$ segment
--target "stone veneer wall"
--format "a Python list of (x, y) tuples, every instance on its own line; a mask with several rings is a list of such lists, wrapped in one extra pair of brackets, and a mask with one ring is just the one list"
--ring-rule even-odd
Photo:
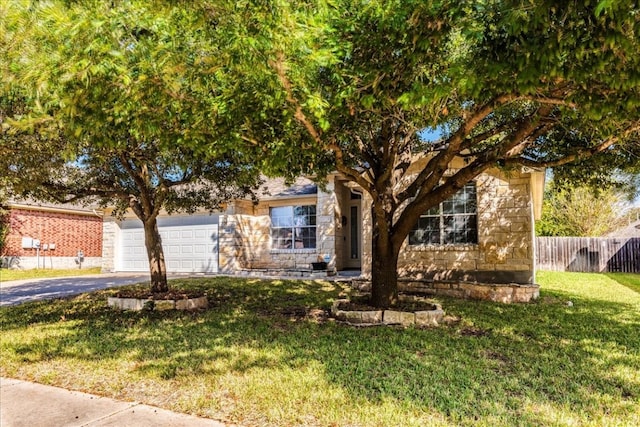
[[(317, 195), (308, 195), (284, 199), (265, 200), (254, 206), (251, 202), (239, 201), (230, 204), (225, 214), (221, 215), (219, 235), (219, 267), (221, 272), (234, 273), (244, 269), (310, 269), (310, 263), (327, 257), (329, 261), (329, 268), (334, 268), (336, 259), (335, 254), (335, 213), (336, 199), (333, 190), (333, 183), (329, 183), (325, 192), (320, 190)], [(271, 247), (269, 208), (276, 206), (288, 206), (291, 205), (316, 205), (316, 231), (317, 235), (316, 248), (294, 249), (275, 249)]]
[(109, 214), (105, 213), (102, 226), (103, 233), (102, 250), (103, 257), (102, 262), (102, 272), (115, 272), (116, 249), (119, 227), (115, 217), (114, 217)]
[[(251, 201), (236, 201), (229, 204), (225, 213), (220, 215), (219, 242), (219, 272), (234, 273), (246, 269), (306, 269), (319, 258), (329, 257), (329, 268), (342, 268), (344, 259), (344, 231), (340, 219), (348, 212), (341, 212), (340, 206), (348, 206), (348, 192), (343, 185), (330, 180), (324, 191), (319, 189), (317, 194), (281, 199), (265, 200), (254, 206)], [(534, 282), (533, 227), (530, 175), (517, 173), (508, 176), (494, 169), (477, 178), (479, 243), (474, 245), (434, 246), (404, 246), (399, 261), (399, 276), (408, 278), (432, 281), (454, 281), (488, 283), (516, 283), (525, 284)], [(314, 203), (317, 207), (317, 248), (283, 250), (271, 248), (269, 208), (273, 206), (302, 205)], [(371, 199), (365, 194), (361, 202), (362, 216), (362, 276), (371, 277)], [(106, 212), (103, 227), (103, 271), (114, 271), (118, 225)]]
[[(425, 280), (418, 280), (407, 278), (399, 279), (398, 287), (401, 292), (412, 294), (437, 295), (441, 295), (464, 299), (485, 300), (503, 303), (524, 303), (533, 301), (539, 297), (539, 286), (534, 284), (495, 284), (460, 282), (456, 281), (452, 282), (437, 282)], [(366, 280), (352, 280), (352, 286), (359, 291), (370, 291), (371, 286), (371, 282)]]
[[(534, 282), (534, 251), (533, 218), (531, 191), (531, 178), (529, 174), (514, 172), (510, 177), (496, 169), (480, 175), (476, 180), (478, 203), (478, 244), (461, 245), (409, 246), (406, 242), (401, 251), (398, 266), (399, 276), (421, 280), (440, 281), (458, 281), (488, 283), (511, 283), (530, 284)], [(365, 231), (363, 238), (364, 260), (362, 272), (364, 277), (371, 277), (371, 237), (369, 232)], [(371, 229), (372, 224), (370, 211), (371, 201), (368, 196), (363, 201), (363, 231)]]
[(336, 241), (337, 221), (339, 221), (336, 214), (336, 209), (338, 202), (335, 190), (335, 182), (331, 182), (327, 184), (326, 191), (318, 190), (317, 199), (317, 234), (318, 238), (317, 247), (317, 255), (325, 259), (329, 259), (329, 269), (335, 268), (336, 264), (336, 251), (335, 253)]

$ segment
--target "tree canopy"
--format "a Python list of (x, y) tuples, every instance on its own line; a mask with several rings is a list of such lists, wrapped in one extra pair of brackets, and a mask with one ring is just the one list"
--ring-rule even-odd
[(218, 45), (209, 39), (205, 15), (190, 14), (187, 7), (141, 1), (123, 2), (12, 2), (3, 2), (2, 47), (2, 149), (8, 153), (3, 159), (8, 174), (4, 178), (16, 194), (61, 202), (84, 200), (115, 208), (115, 213), (121, 215), (130, 208), (143, 223), (154, 291), (167, 290), (164, 257), (155, 219), (163, 211), (215, 209), (228, 199), (248, 196), (258, 181), (258, 173), (234, 145), (234, 135), (222, 129), (225, 125), (218, 117), (222, 105), (219, 101), (221, 80), (217, 68)]
[(540, 236), (554, 236), (601, 237), (627, 224), (632, 208), (623, 192), (614, 188), (605, 188), (595, 189), (582, 185), (560, 187), (552, 181), (545, 188), (545, 199), (543, 205), (542, 216), (536, 224), (536, 234)]
[[(111, 5), (79, 0), (62, 9), (57, 3), (5, 2), (1, 42), (10, 56), (3, 67), (4, 87), (24, 87), (28, 113), (5, 121), (3, 126), (33, 135), (28, 141), (59, 141), (66, 166), (84, 165), (75, 171), (82, 174), (114, 163), (118, 183), (134, 169), (149, 177), (141, 187), (158, 184), (160, 201), (172, 200), (167, 188), (188, 188), (169, 184), (184, 176), (204, 176), (204, 169), (185, 169), (192, 158), (214, 158), (207, 162), (240, 175), (257, 162), (266, 173), (288, 176), (311, 173), (319, 179), (333, 169), (362, 188), (372, 199), (372, 303), (387, 307), (397, 301), (397, 261), (400, 248), (421, 214), (445, 200), (488, 168), (564, 167), (569, 175), (603, 173), (614, 159), (626, 167), (636, 167), (640, 126), (640, 13), (635, 1), (588, 0), (576, 2), (481, 0), (471, 2), (400, 0), (269, 2), (202, 1), (195, 5), (178, 2), (113, 1)], [(464, 168), (448, 170), (452, 159), (465, 158)], [(159, 165), (131, 163), (148, 158), (165, 160)], [(70, 187), (72, 172), (53, 182)], [(435, 141), (420, 137), (431, 133), (439, 134)], [(142, 196), (128, 194), (128, 201), (142, 200)]]
[[(593, 176), (611, 166), (611, 159), (637, 164), (637, 157), (622, 154), (637, 153), (640, 124), (640, 63), (639, 50), (640, 14), (635, 2), (586, 1), (580, 2), (519, 1), (433, 2), (389, 1), (280, 3), (254, 6), (251, 25), (236, 25), (235, 45), (241, 46), (233, 59), (243, 93), (233, 100), (240, 106), (244, 97), (251, 100), (260, 120), (245, 120), (245, 139), (278, 156), (272, 166), (283, 173), (293, 174), (311, 169), (323, 176), (321, 165), (328, 165), (359, 186), (372, 198), (373, 303), (380, 306), (392, 305), (397, 299), (397, 253), (420, 215), (458, 192), (465, 184), (489, 168), (564, 167), (567, 173)], [(452, 159), (466, 158), (466, 166), (453, 172), (447, 169)], [(426, 130), (439, 135), (436, 141), (422, 140)], [(420, 163), (419, 171), (409, 168)]]

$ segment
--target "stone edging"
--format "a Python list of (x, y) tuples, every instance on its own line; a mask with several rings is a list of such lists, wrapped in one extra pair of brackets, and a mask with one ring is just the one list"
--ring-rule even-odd
[(169, 300), (161, 300), (130, 298), (108, 297), (107, 302), (108, 306), (122, 310), (130, 310), (134, 311), (149, 310), (161, 311), (168, 310), (194, 310), (208, 308), (208, 300), (206, 296), (201, 296), (203, 297), (185, 299)]
[(432, 304), (436, 309), (412, 312), (408, 312), (393, 310), (355, 311), (339, 310), (340, 304), (351, 302), (347, 299), (340, 299), (334, 301), (331, 308), (331, 313), (333, 317), (352, 325), (364, 326), (385, 325), (396, 325), (409, 326), (413, 325), (421, 327), (432, 326), (438, 326), (444, 317), (444, 312), (439, 304)]
[[(398, 287), (400, 292), (423, 294), (424, 295), (441, 295), (464, 299), (483, 300), (504, 303), (527, 303), (536, 300), (539, 296), (539, 285), (535, 284), (518, 284), (514, 283), (506, 284), (480, 283), (457, 281), (448, 282), (444, 281), (437, 281), (421, 279), (401, 278), (398, 281)], [(370, 291), (371, 285), (370, 279), (352, 279), (352, 287), (357, 290), (364, 292)]]

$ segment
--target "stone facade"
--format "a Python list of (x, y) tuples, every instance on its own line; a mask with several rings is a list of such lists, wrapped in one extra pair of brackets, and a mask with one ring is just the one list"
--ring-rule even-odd
[[(438, 295), (449, 296), (462, 299), (466, 299), (485, 300), (504, 303), (523, 303), (533, 301), (539, 297), (539, 286), (535, 284), (521, 284), (511, 283), (507, 284), (493, 283), (481, 283), (458, 281), (443, 282), (428, 280), (420, 280), (409, 278), (401, 278), (398, 283), (398, 287), (401, 292), (438, 296)], [(353, 280), (353, 287), (358, 290), (368, 292), (371, 286), (370, 280)]]
[[(246, 201), (236, 201), (229, 205), (225, 213), (220, 215), (219, 244), (219, 267), (221, 272), (234, 273), (245, 270), (311, 270), (311, 263), (327, 259), (331, 270), (335, 265), (334, 211), (335, 197), (328, 189), (327, 192), (320, 191), (315, 195), (308, 195), (292, 198), (264, 200), (255, 205)], [(272, 248), (270, 208), (291, 205), (316, 205), (316, 248), (280, 249)]]
[[(297, 271), (310, 269), (310, 263), (327, 259), (329, 270), (340, 270), (351, 267), (360, 268), (364, 277), (371, 277), (371, 199), (365, 194), (356, 201), (361, 213), (359, 220), (361, 255), (356, 264), (349, 256), (348, 237), (349, 207), (354, 205), (351, 188), (337, 176), (332, 176), (324, 189), (318, 189), (315, 194), (269, 198), (264, 198), (257, 204), (247, 201), (236, 201), (229, 204), (225, 212), (220, 215), (219, 246), (219, 264), (221, 272), (234, 273), (245, 271)], [(478, 206), (477, 210), (478, 244), (450, 245), (404, 245), (399, 260), (399, 277), (438, 282), (449, 281), (473, 283), (534, 284), (532, 175), (528, 173), (515, 173), (507, 175), (497, 170), (492, 170), (476, 178)], [(270, 208), (292, 205), (316, 205), (316, 248), (277, 249), (272, 246)]]
[(406, 244), (401, 251), (399, 262), (399, 273), (401, 277), (410, 277), (440, 281), (445, 280), (454, 280), (491, 283), (534, 283), (534, 229), (530, 177), (521, 175), (507, 176), (496, 170), (482, 175), (476, 180), (478, 204), (477, 220), (478, 224), (478, 244), (413, 246)]
[[(325, 187), (316, 188), (309, 180), (288, 188), (281, 183), (271, 189), (278, 194), (262, 196), (257, 204), (247, 200), (231, 201), (218, 216), (218, 271), (229, 274), (292, 273), (309, 274), (312, 262), (327, 261), (329, 272), (352, 268), (360, 271), (364, 278), (371, 277), (371, 199), (352, 183), (345, 181), (338, 175), (331, 175)], [(534, 213), (539, 207), (542, 191), (541, 172), (515, 171), (508, 174), (494, 168), (475, 178), (477, 213), (478, 243), (445, 245), (409, 245), (408, 238), (400, 253), (398, 271), (404, 285), (430, 293), (438, 293), (469, 298), (491, 299), (507, 302), (528, 300), (537, 297), (537, 289), (526, 288), (535, 283), (534, 246)], [(314, 248), (293, 247), (285, 249), (275, 248), (272, 239), (271, 209), (289, 206), (308, 206), (316, 206), (316, 239)], [(106, 216), (103, 226), (105, 270), (113, 270), (119, 227), (114, 219)], [(464, 164), (454, 162), (450, 165), (452, 174)], [(516, 290), (517, 285), (524, 285), (522, 291)], [(417, 171), (421, 164), (411, 166)]]
[[(494, 168), (480, 175), (476, 180), (478, 204), (478, 244), (444, 245), (409, 245), (407, 241), (401, 250), (398, 265), (400, 277), (439, 281), (448, 280), (487, 283), (510, 283), (529, 284), (535, 282), (534, 247), (534, 212), (533, 197), (534, 185), (542, 185), (538, 179), (541, 172), (513, 172), (510, 176)], [(372, 226), (370, 198), (365, 197), (363, 201), (363, 276), (370, 277), (371, 255), (371, 237), (368, 231)], [(456, 163), (452, 163), (452, 171), (463, 165)]]
[(114, 217), (110, 215), (105, 215), (102, 227), (103, 244), (102, 249), (103, 258), (102, 269), (103, 272), (113, 272), (117, 269), (115, 267), (116, 255), (116, 250), (119, 228), (118, 223)]

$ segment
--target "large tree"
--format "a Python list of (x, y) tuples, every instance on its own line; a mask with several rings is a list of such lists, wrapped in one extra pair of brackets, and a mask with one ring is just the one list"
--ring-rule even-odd
[(181, 210), (192, 212), (199, 208), (214, 209), (227, 199), (246, 196), (257, 183), (256, 173), (240, 152), (234, 149), (234, 137), (219, 118), (219, 77), (216, 67), (217, 47), (206, 34), (207, 25), (202, 14), (191, 14), (184, 7), (141, 1), (104, 2), (100, 1), (52, 2), (7, 1), (0, 4), (0, 56), (2, 77), (0, 119), (2, 127), (1, 146), (6, 174), (3, 178), (14, 194), (61, 202), (84, 201), (115, 207), (115, 213), (121, 215), (129, 208), (143, 223), (153, 292), (168, 291), (164, 256), (156, 219), (160, 213)]
[[(608, 156), (637, 143), (640, 126), (640, 11), (634, 1), (594, 1), (566, 2), (506, 0), (462, 2), (432, 2), (405, 0), (336, 1), (328, 2), (258, 2), (252, 7), (238, 6), (237, 13), (227, 16), (231, 47), (237, 54), (230, 56), (229, 70), (239, 76), (231, 107), (246, 115), (243, 138), (272, 156), (271, 170), (291, 174), (315, 171), (320, 178), (331, 167), (359, 186), (372, 198), (372, 303), (385, 308), (397, 302), (397, 264), (400, 248), (421, 214), (455, 194), (468, 182), (489, 168), (556, 167), (580, 161), (583, 168), (606, 163)], [(466, 158), (466, 166), (449, 174), (447, 168), (455, 157)], [(419, 135), (438, 133), (437, 141), (423, 140)], [(408, 167), (419, 162), (423, 165), (416, 173)]]
[(603, 188), (595, 189), (582, 185), (560, 187), (552, 180), (546, 186), (541, 218), (536, 223), (536, 234), (540, 236), (563, 236), (600, 237), (627, 224), (632, 208), (631, 204), (624, 193), (614, 188)]

